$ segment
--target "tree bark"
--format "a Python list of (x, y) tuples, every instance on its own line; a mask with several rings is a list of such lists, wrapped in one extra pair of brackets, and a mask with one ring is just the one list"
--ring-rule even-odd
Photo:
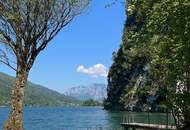
[(14, 85), (13, 86), (11, 94), (11, 110), (9, 115), (9, 119), (7, 121), (4, 126), (4, 130), (23, 130), (23, 110), (24, 98), (25, 88), (27, 83), (28, 73), (25, 69), (19, 69), (18, 67), (16, 75), (16, 80)]

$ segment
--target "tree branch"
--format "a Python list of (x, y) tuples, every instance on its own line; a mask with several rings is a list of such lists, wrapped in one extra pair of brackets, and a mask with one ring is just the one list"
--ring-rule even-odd
[(12, 66), (11, 66), (9, 62), (6, 62), (0, 59), (0, 62), (4, 64), (15, 71), (17, 71), (17, 69)]
[[(6, 52), (1, 49), (0, 50), (0, 62), (6, 65), (12, 69), (16, 71), (16, 67), (15, 69), (11, 64)], [(13, 63), (13, 62), (12, 61), (12, 63)]]

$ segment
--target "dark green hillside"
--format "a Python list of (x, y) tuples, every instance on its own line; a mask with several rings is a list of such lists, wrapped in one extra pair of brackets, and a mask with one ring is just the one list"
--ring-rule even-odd
[(103, 105), (99, 102), (95, 100), (91, 99), (88, 100), (84, 101), (83, 100), (82, 106), (92, 106), (90, 107), (95, 106), (101, 106)]
[[(25, 105), (30, 106), (45, 106), (70, 105), (78, 104), (79, 102), (76, 100), (64, 95), (57, 92), (44, 87), (39, 85), (34, 84), (30, 82), (29, 81), (26, 89), (25, 104)], [(8, 105), (9, 103), (9, 99), (10, 95), (11, 87), (14, 82), (14, 77), (12, 77), (0, 72), (0, 105)]]

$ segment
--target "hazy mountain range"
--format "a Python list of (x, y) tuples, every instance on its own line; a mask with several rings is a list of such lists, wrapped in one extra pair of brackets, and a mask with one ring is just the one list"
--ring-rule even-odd
[(94, 83), (96, 84), (92, 84), (84, 86), (79, 86), (73, 87), (64, 92), (65, 95), (68, 96), (75, 98), (82, 101), (91, 99), (101, 102), (105, 99), (103, 98), (106, 98), (107, 94), (107, 86), (104, 84), (98, 84)]

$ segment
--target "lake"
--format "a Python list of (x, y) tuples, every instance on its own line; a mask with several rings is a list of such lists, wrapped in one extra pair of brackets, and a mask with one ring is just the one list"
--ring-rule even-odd
[[(126, 120), (135, 120), (135, 121), (147, 123), (148, 121), (148, 114), (150, 123), (165, 124), (166, 122), (166, 114), (162, 113), (139, 113), (131, 112), (130, 115), (130, 119), (126, 116), (130, 114), (127, 112), (113, 112), (106, 111), (101, 107), (26, 107), (24, 110), (24, 126), (25, 130), (121, 130), (120, 124), (123, 120), (123, 117), (126, 117)], [(9, 109), (7, 108), (0, 108), (0, 126), (2, 127), (4, 122), (6, 119), (8, 115)], [(173, 122), (173, 121), (170, 116), (169, 123)]]

